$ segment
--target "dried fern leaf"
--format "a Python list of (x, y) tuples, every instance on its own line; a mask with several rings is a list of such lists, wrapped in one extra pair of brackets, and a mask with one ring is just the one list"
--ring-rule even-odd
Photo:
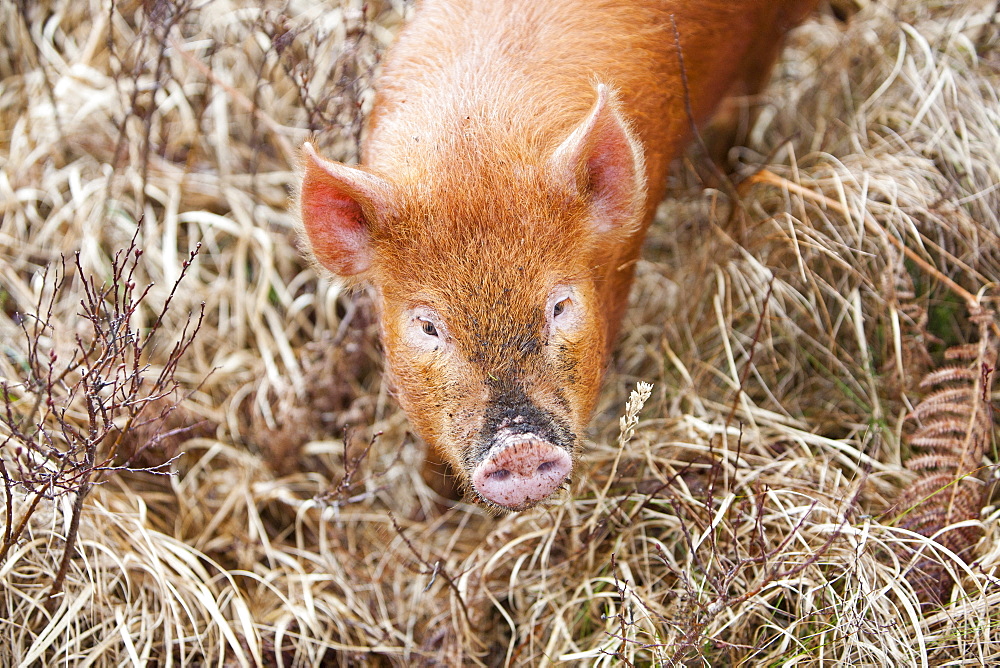
[(921, 403), (909, 416), (912, 420), (926, 421), (928, 416), (947, 415), (966, 417), (969, 406), (968, 402), (943, 402), (938, 404), (927, 404)]
[(907, 461), (906, 466), (910, 470), (915, 471), (944, 469), (958, 469), (962, 464), (962, 459), (950, 454), (943, 454), (933, 453), (912, 457)]
[(950, 347), (945, 352), (945, 358), (949, 360), (977, 360), (982, 352), (982, 346), (978, 343), (970, 343)]
[(937, 452), (947, 452), (952, 451), (961, 444), (961, 440), (957, 440), (953, 437), (943, 436), (922, 436), (918, 437), (911, 437), (908, 440), (912, 448), (916, 449), (929, 450)]
[[(914, 504), (918, 504), (934, 496), (940, 492), (947, 489), (955, 483), (955, 476), (950, 473), (937, 473), (920, 476), (908, 486), (900, 497), (899, 506), (900, 510), (905, 512), (910, 509)], [(909, 504), (904, 502), (909, 500)]]
[[(942, 416), (938, 416), (931, 421), (925, 422), (914, 434), (914, 438), (922, 438), (930, 436), (940, 436), (948, 434), (956, 434), (954, 441), (957, 447), (961, 447), (967, 434), (970, 423), (968, 419), (947, 415)], [(913, 438), (910, 443), (913, 444)]]
[[(947, 366), (938, 369), (927, 374), (920, 382), (920, 387), (925, 388), (932, 387), (950, 382), (975, 382), (978, 378), (980, 374), (979, 370), (959, 366)], [(961, 388), (967, 391), (969, 388)]]

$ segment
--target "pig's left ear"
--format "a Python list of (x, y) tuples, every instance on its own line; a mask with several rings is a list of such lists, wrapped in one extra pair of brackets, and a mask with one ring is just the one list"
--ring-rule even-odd
[(318, 155), (310, 144), (306, 143), (303, 148), (301, 166), (301, 184), (298, 201), (302, 225), (313, 255), (318, 262), (340, 276), (350, 276), (362, 273), (370, 267), (373, 256), (371, 232), (376, 220), (386, 213), (392, 200), (392, 187), (387, 181), (361, 169), (325, 160)]
[(611, 92), (606, 85), (600, 84), (597, 89), (597, 100), (589, 115), (561, 144), (550, 159), (550, 166), (557, 179), (562, 179), (589, 201), (595, 230), (600, 233), (624, 229), (632, 232), (638, 224), (645, 201), (645, 175), (642, 148), (618, 112)]

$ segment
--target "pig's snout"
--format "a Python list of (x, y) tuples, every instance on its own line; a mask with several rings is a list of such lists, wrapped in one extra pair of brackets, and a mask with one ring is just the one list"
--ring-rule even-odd
[(493, 446), (485, 460), (474, 469), (472, 476), (473, 487), (483, 499), (510, 510), (523, 510), (551, 495), (566, 479), (572, 469), (572, 461), (568, 451), (530, 433), (510, 435)]

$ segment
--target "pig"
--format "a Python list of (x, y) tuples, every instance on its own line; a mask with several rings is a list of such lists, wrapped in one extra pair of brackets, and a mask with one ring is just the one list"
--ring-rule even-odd
[(664, 194), (669, 163), (728, 95), (753, 93), (764, 84), (784, 33), (807, 16), (816, 0), (505, 0), (424, 0), (385, 57), (357, 167), (322, 159), (308, 142), (302, 152), (298, 206), (305, 244), (316, 263), (338, 276), (374, 286), (387, 372), (399, 402), (427, 446), (430, 465), (446, 462), (464, 492), (488, 508), (518, 512), (538, 503), (569, 482), (623, 315), (643, 237)]

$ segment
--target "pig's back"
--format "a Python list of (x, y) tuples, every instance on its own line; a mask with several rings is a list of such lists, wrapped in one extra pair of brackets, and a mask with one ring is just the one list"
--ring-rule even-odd
[(658, 200), (666, 164), (689, 136), (690, 122), (686, 114), (672, 16), (680, 38), (694, 118), (703, 121), (738, 76), (745, 54), (760, 42), (776, 41), (794, 17), (789, 7), (813, 3), (768, 1), (732, 2), (603, 2), (595, 0), (435, 0), (421, 3), (386, 58), (363, 160), (377, 170), (409, 164), (416, 179), (426, 158), (433, 165), (459, 132), (470, 136), (486, 132), (494, 142), (506, 143), (525, 160), (547, 156), (594, 105), (596, 83), (607, 83), (618, 91), (626, 115), (644, 145), (650, 195)]

